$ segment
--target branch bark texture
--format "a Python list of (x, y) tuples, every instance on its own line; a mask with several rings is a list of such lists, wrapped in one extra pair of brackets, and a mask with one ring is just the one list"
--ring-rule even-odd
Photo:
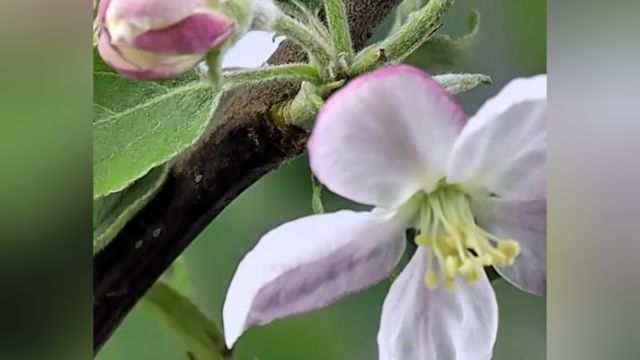
[[(307, 134), (295, 127), (277, 126), (271, 121), (270, 112), (274, 105), (293, 98), (299, 88), (299, 83), (281, 85), (268, 85), (239, 89), (227, 95), (216, 113), (213, 128), (189, 153), (179, 159), (165, 184), (151, 202), (131, 220), (113, 241), (94, 257), (94, 354), (96, 354), (130, 310), (160, 276), (209, 223), (244, 190), (272, 169), (303, 152)], [(362, 49), (377, 27), (401, 0), (345, 0), (355, 51)], [(306, 61), (306, 57), (301, 48), (285, 40), (267, 62), (273, 65)]]

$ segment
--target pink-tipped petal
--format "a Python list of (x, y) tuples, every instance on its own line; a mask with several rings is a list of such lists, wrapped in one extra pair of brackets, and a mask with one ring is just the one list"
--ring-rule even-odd
[(328, 305), (347, 295), (371, 286), (388, 276), (397, 263), (405, 247), (403, 222), (387, 214), (376, 214), (348, 211), (310, 216), (286, 223), (266, 234), (240, 263), (229, 287), (223, 309), (224, 330), (227, 345), (231, 347), (242, 333), (250, 327), (269, 323), (274, 320), (311, 311)]
[(195, 58), (189, 63), (185, 62), (178, 64), (159, 64), (155, 66), (147, 68), (139, 68), (130, 63), (122, 56), (118, 50), (111, 45), (109, 35), (107, 31), (102, 31), (100, 37), (98, 45), (98, 50), (103, 60), (111, 67), (118, 72), (128, 77), (141, 80), (165, 80), (174, 78), (196, 64), (199, 59)]
[(100, 26), (104, 26), (105, 22), (106, 12), (111, 1), (112, 0), (100, 0), (98, 6), (98, 22)]
[(546, 193), (546, 164), (547, 142), (546, 119), (546, 74), (533, 77), (514, 80), (505, 86), (499, 94), (485, 103), (475, 116), (471, 118), (455, 144), (452, 156), (447, 169), (447, 180), (452, 183), (460, 183), (473, 190), (490, 192), (508, 200), (527, 200), (539, 198), (541, 194)]
[(498, 321), (498, 310), (495, 294), (484, 272), (474, 284), (468, 284), (463, 278), (458, 279), (456, 289), (452, 292), (441, 286), (434, 290), (429, 290), (424, 282), (428, 253), (428, 249), (419, 246), (410, 262), (393, 284), (384, 302), (380, 326), (378, 334), (379, 360), (487, 360), (491, 358), (493, 346), (496, 338)]
[(173, 25), (163, 29), (148, 31), (136, 37), (133, 42), (133, 46), (139, 49), (164, 54), (203, 54), (223, 43), (232, 34), (232, 22), (226, 17), (222, 15), (213, 13), (200, 13), (192, 15), (181, 21)]
[(359, 77), (334, 94), (323, 107), (318, 117), (308, 145), (311, 168), (320, 181), (333, 191), (342, 196), (361, 203), (393, 208), (403, 203), (419, 190), (432, 191), (438, 182), (445, 174), (445, 166), (454, 142), (466, 121), (466, 116), (451, 95), (427, 74), (410, 66), (400, 65), (383, 68)]
[(193, 14), (197, 9), (206, 5), (206, 0), (110, 0), (111, 3), (108, 10), (109, 18), (116, 18), (127, 22), (145, 30), (161, 27), (178, 22)]
[(547, 198), (519, 202), (511, 202), (498, 199), (486, 199), (474, 202), (474, 213), (480, 226), (493, 234), (504, 239), (514, 239), (520, 244), (521, 252), (512, 266), (496, 268), (502, 277), (517, 287), (529, 293), (542, 296), (546, 295), (547, 275), (546, 259), (547, 241)]

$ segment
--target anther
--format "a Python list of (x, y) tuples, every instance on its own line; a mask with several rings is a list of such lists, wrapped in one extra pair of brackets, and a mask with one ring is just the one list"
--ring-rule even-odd
[(437, 274), (432, 270), (428, 270), (425, 274), (424, 280), (426, 285), (430, 290), (436, 290), (439, 284), (439, 280)]
[(507, 264), (512, 265), (515, 259), (519, 254), (521, 250), (519, 245), (516, 241), (512, 240), (503, 240), (498, 245), (498, 250), (504, 254), (507, 259)]
[(480, 275), (481, 267), (475, 260), (470, 260), (464, 263), (460, 268), (460, 273), (464, 275), (468, 282), (471, 283), (477, 281)]
[(493, 264), (494, 264), (492, 256), (489, 254), (484, 254), (479, 258), (482, 265), (483, 266), (490, 266)]
[[(484, 267), (491, 266), (502, 267), (512, 265), (521, 251), (519, 244), (513, 240), (503, 240), (478, 227), (471, 211), (469, 201), (465, 194), (457, 189), (449, 187), (445, 187), (427, 195), (421, 209), (419, 229), (420, 233), (413, 239), (417, 246), (432, 247), (424, 277), (424, 281), (427, 287), (432, 290), (437, 288), (442, 282), (450, 292), (455, 289), (459, 278), (463, 278), (470, 283), (474, 283), (483, 275)], [(437, 273), (432, 269), (432, 261), (439, 261)]]
[(448, 278), (454, 278), (460, 266), (460, 261), (457, 257), (453, 256), (450, 255), (445, 258), (445, 277)]

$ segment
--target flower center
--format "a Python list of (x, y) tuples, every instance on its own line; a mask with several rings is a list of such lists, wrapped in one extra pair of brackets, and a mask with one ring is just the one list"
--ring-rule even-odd
[[(414, 240), (417, 246), (431, 247), (424, 280), (428, 288), (435, 289), (439, 286), (440, 281), (444, 280), (446, 287), (451, 290), (455, 289), (456, 277), (459, 274), (465, 277), (469, 283), (475, 282), (479, 277), (485, 266), (496, 266), (500, 267), (512, 265), (520, 250), (519, 244), (514, 240), (501, 239), (485, 231), (476, 224), (471, 208), (470, 199), (467, 195), (455, 186), (449, 185), (441, 185), (434, 191), (426, 195), (420, 206), (419, 215), (419, 233)], [(438, 260), (441, 277), (434, 269), (434, 259)]]

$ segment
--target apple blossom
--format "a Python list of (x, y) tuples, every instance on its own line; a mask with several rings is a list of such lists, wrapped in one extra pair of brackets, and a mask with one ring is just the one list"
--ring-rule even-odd
[(405, 249), (405, 228), (417, 228), (416, 250), (408, 264), (393, 283), (384, 302), (378, 336), (379, 358), (385, 360), (457, 359), (461, 360), (490, 359), (496, 336), (498, 319), (496, 298), (483, 267), (494, 266), (504, 278), (523, 290), (541, 295), (546, 293), (546, 75), (512, 80), (469, 120), (451, 95), (427, 74), (410, 66), (400, 65), (376, 70), (352, 81), (330, 98), (320, 112), (308, 144), (310, 164), (315, 175), (327, 188), (344, 197), (363, 204), (376, 206), (371, 212), (342, 211), (305, 217), (286, 223), (267, 233), (240, 263), (228, 290), (223, 311), (226, 342), (230, 348), (248, 327), (324, 307), (351, 293), (370, 287), (387, 277), (398, 263)]

